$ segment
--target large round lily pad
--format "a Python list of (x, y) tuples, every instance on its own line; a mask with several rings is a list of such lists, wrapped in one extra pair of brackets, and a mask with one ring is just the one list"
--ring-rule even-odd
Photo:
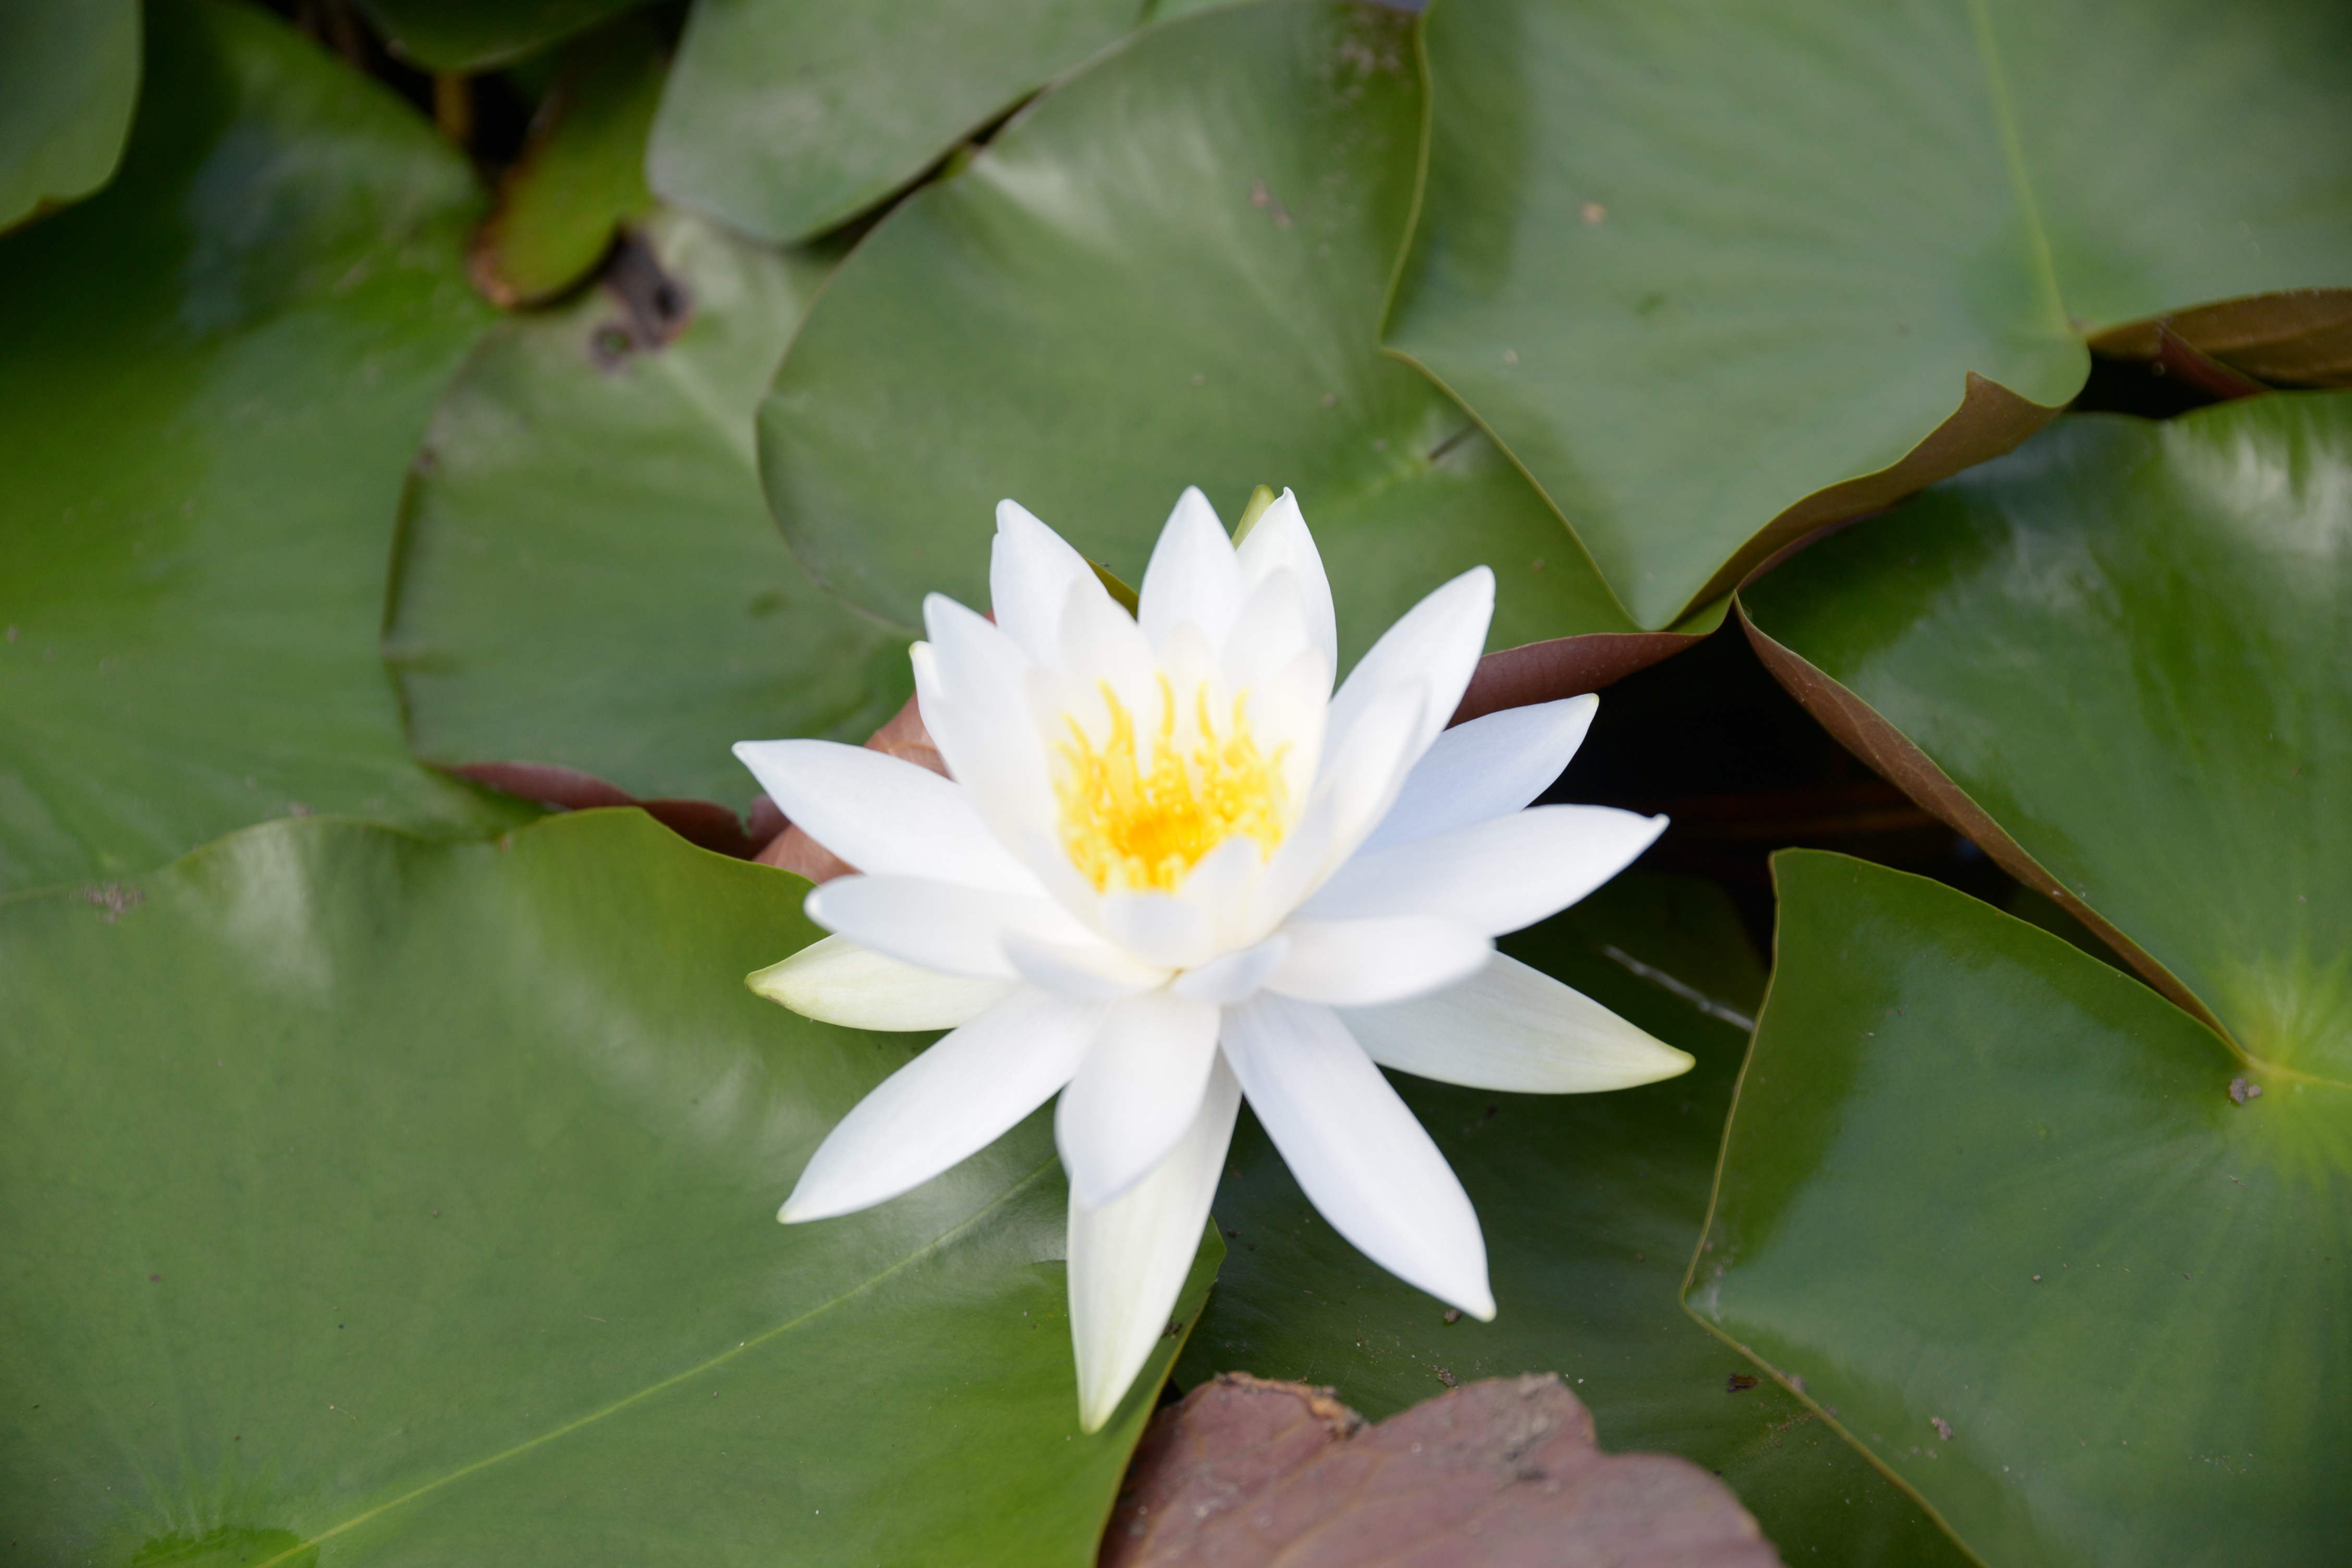
[(2226, 7), (2174, 0), (2117, 7), (2082, 0), (1941, 0), (1906, 6), (1840, 0), (1729, 7), (1696, 0), (1437, 0), (1426, 21), (1433, 104), (1423, 200), (1385, 338), (1458, 395), (1561, 508), (1638, 622), (1660, 626), (1807, 527), (1868, 510), (2013, 444), (2082, 386), (2089, 337), (2153, 353), (2148, 320), (2246, 296), (2273, 297), (2255, 313), (2183, 316), (2182, 331), (2289, 372), (2299, 331), (2331, 334), (2342, 359), (2352, 283), (2352, 13), (2332, 0), (2267, 0)]
[(2331, 1079), (2352, 1077), (2352, 393), (2249, 398), (2158, 425), (2117, 416), (2072, 417), (2010, 458), (1946, 483), (1904, 509), (1811, 547), (1742, 594), (1769, 663), (1856, 748), (2003, 860), (2016, 876), (2106, 931), (2154, 982), (2268, 1063)]
[(1778, 964), (1726, 1142), (1719, 1192), (1688, 1297), (1696, 1313), (1795, 1384), (1884, 1468), (1925, 1498), (1983, 1563), (2323, 1565), (2338, 1562), (2351, 1490), (2338, 1459), (2352, 1434), (2352, 1087), (2248, 1068), (2222, 1040), (2159, 996), (2057, 938), (1939, 884), (1818, 851), (1780, 855)]
[(827, 273), (830, 255), (770, 252), (682, 215), (662, 215), (613, 281), (558, 310), (506, 321), (490, 333), (436, 411), (405, 509), (385, 641), (418, 755), (446, 767), (530, 763), (590, 774), (637, 797), (694, 797), (741, 809), (758, 791), (728, 748), (742, 738), (811, 734), (858, 742), (887, 718), (910, 690), (906, 637), (847, 607), (809, 579), (778, 534), (762, 502), (752, 454), (752, 413), (806, 300)]
[(104, 194), (0, 245), (0, 293), (25, 303), (0, 341), (0, 889), (148, 868), (243, 823), (295, 811), (360, 813), (443, 834), (488, 831), (519, 815), (411, 762), (376, 648), (384, 573), (404, 472), (434, 398), (490, 314), (464, 282), (460, 248), (479, 198), (468, 170), (405, 104), (254, 7), (168, 0), (149, 11), (146, 91), (122, 173)]
[(1366, 1261), (1317, 1217), (1253, 1118), (1244, 1117), (1214, 1210), (1230, 1250), (1208, 1309), (1178, 1368), (1185, 1384), (1232, 1370), (1331, 1385), (1346, 1403), (1381, 1418), (1475, 1379), (1556, 1371), (1591, 1410), (1605, 1447), (1675, 1452), (1723, 1475), (1790, 1563), (1956, 1565), (1964, 1560), (1933, 1521), (1795, 1398), (1714, 1340), (1679, 1308), (1676, 1289), (1702, 1227), (1720, 1135), (1765, 976), (1727, 895), (1704, 880), (1635, 872), (1505, 946), (1699, 1058), (1689, 1075), (1643, 1089), (1603, 1095), (1535, 1096), (1486, 1093), (1399, 1076), (1394, 1080), (1469, 1190), (1485, 1231), (1499, 1310), (1492, 1323), (1448, 1320), (1442, 1306)]
[[(136, 882), (114, 908), (60, 892), (0, 906), (0, 1235), (12, 1263), (0, 1285), (1, 1382), (12, 1415), (0, 1437), (0, 1512), (26, 1561), (225, 1564), (960, 1563), (1084, 1568), (1176, 1339), (1105, 1432), (1080, 1436), (1061, 1260), (1066, 1199), (1045, 1116), (917, 1192), (852, 1220), (782, 1228), (773, 1209), (831, 1123), (922, 1042), (814, 1025), (750, 994), (740, 976), (818, 936), (800, 913), (804, 881), (695, 849), (634, 811), (559, 817), (496, 845), (437, 846), (362, 824), (264, 824)], [(1177, 1310), (1190, 1322), (1215, 1263), (1210, 1246)]]
[(1255, 484), (1294, 487), (1333, 578), (1344, 662), (1441, 580), (1483, 562), (1498, 574), (1494, 647), (1578, 633), (1633, 631), (1571, 536), (1456, 405), (1373, 344), (1379, 301), (1405, 222), (1421, 97), (1410, 60), (1412, 18), (1377, 6), (1271, 3), (1204, 12), (1148, 29), (1068, 78), (1010, 123), (965, 169), (901, 203), (842, 265), (792, 345), (760, 418), (761, 467), (772, 509), (811, 570), (854, 602), (911, 626), (929, 589), (982, 605), (994, 503), (1012, 496), (1131, 582), (1181, 489), (1198, 483), (1231, 522)]

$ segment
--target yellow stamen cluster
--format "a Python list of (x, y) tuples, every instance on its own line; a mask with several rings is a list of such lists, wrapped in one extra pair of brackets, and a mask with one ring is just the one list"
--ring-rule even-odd
[(1246, 692), (1235, 698), (1225, 734), (1217, 733), (1204, 684), (1195, 693), (1196, 736), (1184, 745), (1176, 739), (1177, 705), (1167, 676), (1160, 676), (1161, 718), (1148, 767), (1139, 759), (1134, 719), (1107, 682), (1101, 688), (1109, 715), (1108, 733), (1098, 748), (1076, 719), (1067, 719), (1072, 740), (1059, 748), (1066, 765), (1057, 783), (1063, 841), (1074, 863), (1102, 891), (1173, 890), (1194, 864), (1234, 835), (1247, 835), (1267, 854), (1282, 840), (1287, 792), (1278, 765), (1286, 748), (1278, 746), (1271, 758), (1262, 755), (1245, 720)]

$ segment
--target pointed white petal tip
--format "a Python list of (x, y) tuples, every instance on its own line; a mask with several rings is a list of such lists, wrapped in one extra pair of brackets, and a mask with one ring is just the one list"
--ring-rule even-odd
[(961, 978), (924, 970), (858, 946), (839, 936), (829, 936), (745, 978), (751, 991), (814, 1021), (876, 1031), (898, 1032), (957, 1027), (1009, 993), (1012, 982)]

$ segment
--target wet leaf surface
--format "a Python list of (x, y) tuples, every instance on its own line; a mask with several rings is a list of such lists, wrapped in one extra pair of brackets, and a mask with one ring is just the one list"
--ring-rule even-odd
[(1946, 483), (1901, 510), (1812, 546), (1742, 595), (1765, 651), (1800, 696), (1876, 766), (1979, 842), (2022, 881), (2107, 933), (2176, 1001), (2220, 1022), (2244, 1050), (2280, 1068), (2339, 1079), (2352, 1075), (2352, 394), (2328, 393), (2250, 398), (2160, 424), (2110, 415), (2071, 419), (2011, 458)]
[[(2352, 1425), (2352, 1364), (2340, 1327), (2352, 1302), (2352, 1092), (2341, 1084), (2251, 1071), (2222, 1040), (2141, 984), (2049, 934), (1938, 884), (1838, 856), (1799, 850), (1780, 856), (1779, 963), (1729, 1129), (1711, 1226), (1689, 1288), (1693, 1310), (1776, 1372), (1939, 1513), (1983, 1562), (2324, 1564), (2336, 1560), (2347, 1489), (2335, 1462)], [(2243, 1078), (2266, 1087), (2259, 1099), (2231, 1092)]]
[(1633, 629), (1557, 518), (1461, 410), (1410, 369), (1379, 353), (1371, 332), (1410, 199), (1419, 103), (1407, 16), (1375, 7), (1274, 4), (1213, 10), (1151, 28), (1071, 76), (1015, 119), (962, 171), (905, 201), (866, 238), (828, 286), (786, 357), (761, 417), (761, 466), (772, 509), (810, 569), (855, 603), (911, 627), (928, 590), (982, 606), (993, 505), (1013, 496), (1125, 581), (1138, 581), (1152, 542), (1183, 486), (1199, 483), (1230, 521), (1256, 484), (1294, 487), (1333, 578), (1344, 664), (1435, 584), (1482, 563), (1500, 582), (1491, 647)]
[[(520, 764), (565, 769), (640, 798), (711, 802), (740, 814), (759, 792), (727, 749), (737, 740), (810, 735), (857, 741), (884, 721), (911, 687), (906, 637), (846, 607), (807, 577), (766, 514), (753, 465), (751, 414), (804, 303), (833, 258), (812, 251), (775, 254), (682, 215), (664, 215), (622, 259), (630, 268), (560, 310), (509, 320), (492, 331), (436, 409), (406, 505), (385, 641), (418, 755), (447, 768)], [(533, 797), (591, 805), (503, 773), (488, 776)]]
[(1879, 6), (1832, 0), (1758, 8), (1507, 0), (1432, 7), (1424, 37), (1433, 100), (1424, 197), (1384, 337), (1459, 395), (1564, 512), (1639, 624), (1659, 627), (1811, 526), (1869, 510), (2012, 445), (2083, 386), (2088, 338), (2118, 353), (2154, 354), (2153, 320), (2289, 380), (2325, 379), (2346, 355), (2352, 309), (2352, 16), (2328, 0), (2266, 0), (2224, 12), (2183, 0), (2117, 9), (2080, 0)]
[(138, 0), (79, 0), (76, 3), (13, 5), (0, 23), (0, 232), (47, 208), (80, 199), (100, 188), (115, 171), (126, 141), (138, 92), (142, 48)]
[[(924, 1040), (814, 1025), (750, 994), (741, 976), (812, 940), (798, 878), (697, 851), (634, 811), (562, 816), (493, 845), (436, 846), (383, 827), (317, 822), (261, 825), (137, 881), (0, 902), (0, 1240), (15, 1261), (0, 1283), (0, 1384), (14, 1415), (0, 1436), (0, 1513), (27, 1560), (349, 1564), (649, 1563), (1086, 1564), (1177, 1337), (1101, 1435), (1079, 1435), (1062, 1262), (1066, 1197), (1044, 1114), (939, 1180), (858, 1217), (782, 1228), (773, 1210), (823, 1134)], [(1210, 1245), (1177, 1310), (1190, 1324), (1215, 1265)]]
[(1104, 1538), (1103, 1568), (1166, 1568), (1213, 1563), (1226, 1568), (1345, 1568), (1375, 1561), (1412, 1568), (1496, 1568), (1590, 1562), (1639, 1568), (1776, 1568), (1780, 1560), (1727, 1489), (1689, 1462), (1660, 1455), (1604, 1455), (1596, 1445), (1590, 1415), (1555, 1376), (1489, 1380), (1448, 1392), (1371, 1427), (1318, 1389), (1228, 1374), (1201, 1386), (1153, 1417)]
[(18, 316), (0, 347), (0, 890), (146, 869), (239, 825), (286, 813), (355, 813), (442, 835), (489, 832), (530, 814), (421, 769), (408, 756), (377, 651), (384, 570), (404, 469), (433, 399), (489, 316), (462, 278), (461, 238), (479, 200), (469, 173), (406, 105), (251, 6), (166, 3), (149, 13), (147, 90), (124, 169), (105, 193), (0, 245), (0, 291), (42, 305)]
[(901, 188), (1046, 81), (1132, 28), (1141, 17), (1135, 0), (1005, 0), (986, 7), (934, 0), (889, 5), (772, 5), (754, 0), (697, 0), (679, 48), (673, 86), (665, 98), (651, 154), (653, 184), (666, 199), (773, 244), (801, 243), (837, 226)]

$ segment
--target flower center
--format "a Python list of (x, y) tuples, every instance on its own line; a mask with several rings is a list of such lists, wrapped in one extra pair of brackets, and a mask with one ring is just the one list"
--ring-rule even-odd
[(1147, 763), (1139, 754), (1134, 718), (1106, 682), (1101, 689), (1110, 716), (1108, 735), (1097, 747), (1076, 720), (1066, 716), (1072, 739), (1057, 749), (1066, 765), (1057, 784), (1063, 842), (1074, 863), (1102, 891), (1173, 890), (1194, 864), (1234, 835), (1247, 835), (1267, 854), (1282, 840), (1287, 794), (1278, 764), (1287, 746), (1278, 746), (1271, 758), (1262, 754), (1245, 720), (1246, 691), (1234, 698), (1231, 721), (1221, 735), (1210, 710), (1206, 684), (1195, 690), (1195, 734), (1179, 742), (1175, 695), (1163, 673), (1160, 722)]

